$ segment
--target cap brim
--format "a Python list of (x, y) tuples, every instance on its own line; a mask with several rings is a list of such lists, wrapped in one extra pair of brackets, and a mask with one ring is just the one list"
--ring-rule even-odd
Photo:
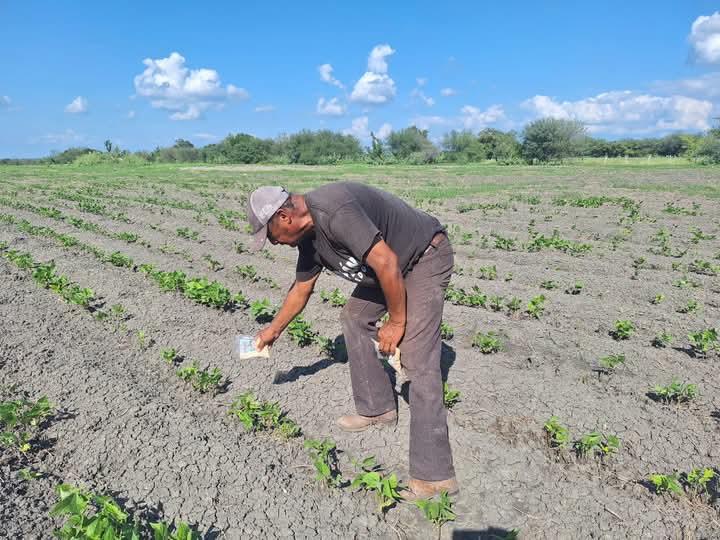
[(263, 226), (263, 227), (253, 234), (253, 250), (258, 251), (262, 249), (266, 241), (267, 237), (267, 225)]

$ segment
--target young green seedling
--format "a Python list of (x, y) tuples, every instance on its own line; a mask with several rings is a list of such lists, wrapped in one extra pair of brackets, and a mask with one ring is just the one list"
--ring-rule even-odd
[(672, 475), (654, 474), (650, 475), (649, 480), (654, 487), (656, 494), (661, 494), (669, 492), (679, 495), (683, 493), (682, 487), (681, 487), (677, 473), (670, 474)]
[(695, 313), (699, 308), (699, 303), (695, 300), (691, 299), (685, 305), (678, 307), (677, 312), (684, 314)]
[(256, 321), (260, 323), (266, 323), (272, 321), (272, 320), (278, 308), (272, 306), (269, 300), (265, 298), (258, 300), (251, 302), (250, 309), (251, 314)]
[(169, 364), (174, 364), (178, 359), (178, 351), (174, 348), (167, 348), (162, 350), (161, 355), (163, 360)]
[(611, 331), (610, 334), (615, 340), (624, 340), (629, 338), (632, 334), (635, 329), (634, 325), (631, 321), (625, 320), (616, 320), (614, 324), (614, 330)]
[(472, 341), (472, 347), (476, 347), (484, 354), (491, 354), (500, 351), (502, 347), (502, 343), (498, 334), (494, 332), (490, 332), (486, 333), (478, 332), (474, 337)]
[(349, 486), (353, 489), (361, 488), (375, 493), (378, 504), (378, 513), (383, 514), (400, 500), (400, 496), (398, 492), (400, 485), (394, 472), (388, 476), (382, 474), (381, 468), (376, 462), (374, 456), (370, 456), (359, 462), (354, 463), (357, 473)]
[(583, 283), (579, 282), (576, 282), (575, 284), (565, 289), (565, 293), (567, 294), (574, 295), (579, 295), (582, 291), (584, 287)]
[(324, 485), (328, 487), (339, 487), (343, 480), (339, 470), (335, 442), (329, 439), (322, 440), (308, 439), (303, 443), (312, 460), (316, 470), (316, 479)]
[(303, 347), (310, 345), (315, 341), (317, 335), (316, 331), (312, 330), (312, 325), (301, 316), (296, 316), (290, 323), (287, 328), (288, 334), (290, 337), (298, 346)]
[(551, 416), (546, 422), (543, 427), (547, 435), (549, 445), (553, 448), (560, 449), (566, 448), (570, 440), (569, 432), (568, 428), (560, 424), (559, 418), (555, 416)]
[(530, 316), (534, 318), (539, 319), (543, 313), (545, 308), (544, 303), (546, 299), (544, 295), (541, 294), (532, 298), (529, 302), (526, 311)]
[(454, 328), (442, 320), (440, 328), (441, 339), (448, 341), (454, 337)]
[(621, 354), (615, 355), (610, 355), (603, 357), (599, 360), (599, 365), (605, 373), (610, 373), (614, 371), (618, 366), (625, 364), (625, 356)]
[(663, 302), (665, 298), (665, 294), (657, 293), (651, 301), (652, 304), (657, 305)]
[(608, 435), (595, 431), (584, 436), (574, 443), (575, 450), (581, 457), (585, 457), (589, 454), (598, 455), (602, 457), (618, 452), (620, 444), (620, 439), (615, 435)]
[(460, 397), (461, 393), (460, 391), (452, 389), (448, 386), (447, 382), (443, 382), (443, 401), (447, 409), (451, 409), (458, 403), (461, 401)]
[(689, 383), (684, 383), (674, 380), (668, 385), (664, 386), (656, 385), (650, 391), (650, 395), (656, 399), (668, 403), (673, 402), (678, 404), (689, 401), (697, 396), (698, 392), (697, 385)]
[(438, 500), (428, 499), (423, 499), (415, 501), (415, 505), (422, 511), (425, 518), (437, 527), (437, 538), (440, 539), (441, 535), (441, 529), (443, 524), (449, 521), (455, 521), (456, 515), (452, 509), (452, 502), (449, 497), (447, 491), (442, 491)]
[(671, 343), (673, 339), (672, 335), (664, 331), (654, 337), (651, 343), (653, 347), (659, 348), (663, 348), (667, 347)]
[(478, 267), (478, 276), (480, 279), (491, 280), (495, 280), (497, 277), (497, 269), (495, 265), (492, 266)]
[(322, 290), (320, 296), (322, 301), (328, 303), (334, 307), (342, 307), (346, 305), (347, 300), (340, 290), (336, 288), (331, 291)]
[(691, 349), (696, 356), (705, 357), (711, 349), (717, 349), (719, 345), (717, 329), (710, 328), (688, 334), (688, 338), (690, 342)]
[(501, 311), (504, 307), (504, 298), (498, 295), (490, 296), (489, 303), (490, 308), (494, 311)]

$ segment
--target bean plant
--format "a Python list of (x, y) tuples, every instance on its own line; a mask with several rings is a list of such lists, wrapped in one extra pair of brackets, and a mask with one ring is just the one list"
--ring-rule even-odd
[(627, 320), (616, 320), (614, 324), (614, 329), (610, 332), (612, 337), (616, 340), (623, 340), (627, 339), (631, 336), (635, 329), (634, 325), (631, 321)]
[(461, 401), (460, 397), (462, 393), (458, 390), (452, 389), (448, 386), (447, 382), (443, 382), (443, 401), (447, 409), (451, 409), (458, 403)]
[(329, 439), (320, 440), (310, 439), (306, 439), (304, 445), (308, 452), (316, 470), (316, 479), (324, 485), (328, 487), (339, 487), (343, 481), (342, 476), (338, 467), (337, 451), (335, 442)]
[(248, 391), (238, 396), (233, 402), (229, 410), (229, 414), (236, 417), (244, 426), (249, 431), (277, 430), (283, 438), (292, 438), (300, 435), (300, 427), (293, 421), (286, 417), (285, 413), (280, 409), (278, 402), (259, 402), (252, 391)]
[(201, 393), (216, 393), (220, 388), (223, 376), (221, 371), (217, 367), (210, 370), (200, 368), (196, 360), (192, 360), (190, 364), (177, 370), (177, 376), (184, 381), (191, 384), (194, 389)]
[(502, 347), (502, 342), (499, 335), (496, 333), (491, 331), (486, 333), (478, 332), (474, 337), (472, 341), (472, 347), (478, 348), (482, 354), (491, 354), (500, 351)]
[(696, 356), (705, 357), (710, 350), (719, 348), (720, 344), (718, 340), (718, 334), (716, 329), (712, 328), (706, 329), (688, 334), (688, 338), (690, 342), (690, 346), (693, 352)]
[(559, 418), (556, 416), (551, 416), (545, 423), (543, 427), (547, 435), (550, 446), (554, 448), (561, 449), (566, 448), (570, 441), (569, 429), (565, 426), (561, 424)]
[(437, 538), (440, 539), (441, 535), (441, 529), (443, 524), (449, 521), (455, 521), (456, 515), (452, 508), (452, 502), (449, 497), (447, 491), (442, 491), (438, 500), (430, 499), (423, 499), (415, 501), (415, 505), (421, 510), (425, 518), (437, 527)]
[(395, 505), (401, 498), (398, 491), (401, 487), (395, 474), (384, 475), (381, 468), (376, 462), (373, 455), (355, 463), (357, 473), (349, 486), (353, 489), (363, 489), (367, 491), (374, 492), (378, 503), (378, 513), (383, 514), (391, 507)]
[(683, 383), (674, 379), (671, 383), (665, 386), (657, 385), (650, 390), (650, 395), (656, 399), (668, 403), (682, 403), (687, 402), (695, 398), (698, 393), (697, 384)]

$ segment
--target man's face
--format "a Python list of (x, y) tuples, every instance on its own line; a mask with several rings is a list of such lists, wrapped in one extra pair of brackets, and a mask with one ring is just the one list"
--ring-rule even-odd
[(296, 247), (298, 243), (303, 237), (303, 232), (298, 221), (295, 217), (292, 209), (280, 208), (268, 223), (267, 230), (267, 239), (274, 245), (281, 244)]

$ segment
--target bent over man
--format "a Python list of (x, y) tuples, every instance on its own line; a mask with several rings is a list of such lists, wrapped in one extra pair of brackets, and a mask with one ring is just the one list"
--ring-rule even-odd
[[(373, 425), (395, 424), (397, 420), (395, 393), (389, 377), (377, 357), (373, 340), (378, 340), (380, 352), (392, 355), (400, 344), (403, 366), (409, 379), (410, 445), (408, 490), (402, 496), (407, 500), (429, 497), (443, 491), (458, 492), (449, 440), (440, 365), (441, 349), (440, 326), (443, 312), (444, 296), (453, 268), (453, 252), (443, 227), (436, 218), (407, 204), (396, 196), (362, 184), (341, 182), (328, 184), (303, 195), (291, 194), (279, 187), (260, 187), (250, 195), (247, 212), (255, 240), (255, 249), (260, 249), (266, 241), (298, 248), (296, 279), (274, 320), (258, 334), (258, 349), (272, 344), (296, 315), (304, 309), (323, 267), (357, 285), (342, 312), (341, 321), (348, 354), (356, 413), (340, 417), (337, 422), (341, 429), (351, 432), (362, 431)], [(375, 323), (387, 312), (390, 319), (378, 330)]]

